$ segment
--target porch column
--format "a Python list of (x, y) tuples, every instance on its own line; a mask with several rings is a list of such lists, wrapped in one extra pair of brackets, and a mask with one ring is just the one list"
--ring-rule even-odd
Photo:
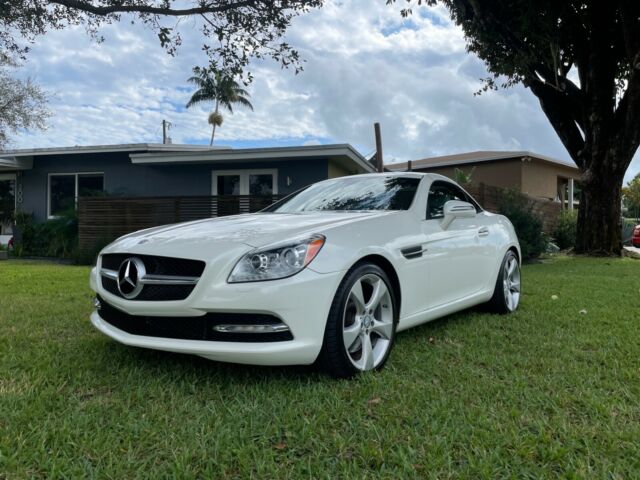
[(574, 209), (574, 179), (569, 177), (568, 182), (568, 208), (570, 211)]

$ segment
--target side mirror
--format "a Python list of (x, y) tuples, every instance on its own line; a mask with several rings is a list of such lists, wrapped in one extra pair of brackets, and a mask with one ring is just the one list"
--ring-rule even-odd
[(443, 229), (447, 229), (455, 219), (468, 218), (474, 218), (476, 215), (476, 210), (475, 206), (467, 202), (456, 200), (450, 200), (445, 203), (444, 208), (444, 217), (441, 225)]

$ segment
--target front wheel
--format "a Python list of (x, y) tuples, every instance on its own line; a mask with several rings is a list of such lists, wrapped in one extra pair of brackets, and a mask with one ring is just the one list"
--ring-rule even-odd
[(489, 308), (496, 313), (504, 314), (513, 312), (518, 308), (521, 294), (521, 278), (520, 265), (517, 256), (513, 251), (509, 250), (503, 259), (495, 287), (493, 296), (488, 303)]
[(349, 378), (360, 372), (381, 369), (385, 363), (391, 351), (395, 337), (398, 310), (396, 306), (395, 296), (389, 280), (385, 272), (375, 264), (365, 263), (351, 270), (341, 282), (332, 304), (327, 322), (322, 350), (319, 359), (320, 364), (328, 373), (337, 378)]

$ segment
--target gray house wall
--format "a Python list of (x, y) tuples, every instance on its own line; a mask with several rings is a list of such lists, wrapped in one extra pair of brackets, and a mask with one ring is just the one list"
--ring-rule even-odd
[[(276, 160), (270, 161), (180, 165), (133, 165), (128, 155), (133, 152), (125, 153), (111, 153), (40, 156), (34, 158), (33, 168), (23, 172), (18, 181), (22, 189), (22, 204), (18, 206), (22, 211), (33, 214), (36, 221), (47, 220), (48, 174), (104, 172), (104, 188), (109, 195), (126, 196), (182, 196), (211, 195), (212, 187), (212, 171), (251, 169), (278, 169), (278, 194), (287, 194), (312, 183), (326, 179), (328, 175), (328, 158), (306, 158), (298, 160)], [(287, 177), (292, 182), (287, 186)]]

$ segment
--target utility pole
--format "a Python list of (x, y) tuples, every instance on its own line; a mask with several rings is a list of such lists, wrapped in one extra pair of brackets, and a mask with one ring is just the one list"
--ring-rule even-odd
[(168, 136), (168, 131), (171, 127), (172, 124), (163, 119), (162, 122), (163, 142), (161, 143), (166, 144), (170, 143), (170, 139)]
[(376, 164), (378, 172), (383, 172), (384, 170), (383, 154), (382, 145), (381, 132), (380, 125), (377, 121), (374, 125), (375, 136), (376, 146)]

